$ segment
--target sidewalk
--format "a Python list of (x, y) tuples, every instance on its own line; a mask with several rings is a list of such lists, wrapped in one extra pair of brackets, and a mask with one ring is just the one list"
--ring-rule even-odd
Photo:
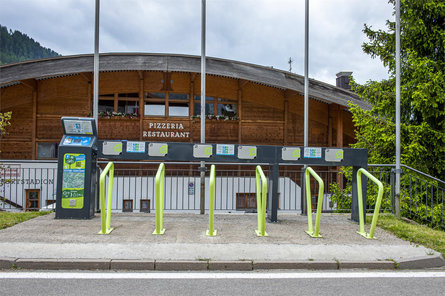
[(132, 213), (128, 214), (112, 214), (110, 225), (116, 229), (108, 235), (98, 235), (100, 228), (100, 215), (90, 220), (54, 220), (54, 213), (36, 218), (0, 231), (0, 268), (7, 269), (13, 267), (25, 269), (97, 269), (104, 270), (115, 269), (138, 270), (235, 270), (270, 269), (339, 269), (354, 268), (377, 269), (414, 269), (444, 266), (445, 262), (439, 253), (421, 246), (410, 244), (380, 229), (376, 229), (376, 239), (368, 240), (357, 234), (359, 225), (349, 220), (350, 215), (336, 214), (324, 214), (321, 219), (320, 233), (324, 238), (311, 238), (304, 232), (307, 228), (307, 218), (296, 214), (279, 214), (279, 223), (266, 223), (266, 231), (269, 237), (257, 237), (254, 231), (257, 227), (257, 214), (215, 214), (215, 228), (218, 232), (216, 237), (208, 237), (204, 235), (208, 225), (208, 215), (188, 214), (164, 214), (164, 227), (166, 231), (164, 235), (152, 235), (155, 225), (155, 214)]

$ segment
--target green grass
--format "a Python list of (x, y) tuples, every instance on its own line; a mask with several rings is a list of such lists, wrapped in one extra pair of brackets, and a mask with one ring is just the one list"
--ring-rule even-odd
[[(436, 230), (424, 225), (417, 224), (414, 222), (410, 223), (406, 221), (397, 219), (391, 214), (383, 214), (379, 216), (377, 226), (390, 232), (400, 238), (411, 242), (412, 243), (422, 245), (429, 248), (439, 252), (445, 257), (445, 232), (441, 230)], [(367, 222), (370, 223), (373, 217), (369, 216), (367, 218)]]
[(51, 213), (46, 211), (44, 212), (0, 212), (0, 229), (4, 229), (6, 228), (33, 218)]

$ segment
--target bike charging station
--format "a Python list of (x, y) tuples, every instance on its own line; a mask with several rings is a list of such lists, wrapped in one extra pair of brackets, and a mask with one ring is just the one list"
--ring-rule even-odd
[[(225, 144), (166, 143), (120, 140), (98, 140), (94, 120), (90, 118), (62, 118), (64, 136), (59, 147), (56, 218), (61, 219), (71, 218), (88, 219), (94, 215), (95, 196), (97, 184), (96, 167), (96, 158), (111, 160), (138, 160), (167, 162), (198, 162), (203, 161), (215, 163), (225, 163), (229, 164), (244, 163), (260, 164), (269, 166), (268, 182), (267, 217), (270, 222), (278, 222), (278, 200), (279, 166), (285, 165), (322, 166), (353, 166), (352, 185), (352, 199), (351, 220), (359, 222), (359, 212), (357, 172), (362, 168), (367, 169), (368, 155), (365, 149), (313, 147), (302, 147)], [(362, 202), (366, 205), (366, 177), (362, 175)], [(83, 175), (83, 184), (73, 185), (69, 183), (73, 175), (80, 179)], [(302, 182), (302, 202), (304, 199), (304, 182)], [(74, 163), (70, 163), (73, 157), (77, 158)]]
[(96, 166), (97, 152), (97, 133), (95, 120), (91, 118), (84, 118), (64, 117), (61, 119), (63, 131), (63, 136), (58, 149), (57, 188), (55, 219), (89, 219), (94, 216), (97, 182), (97, 171)]

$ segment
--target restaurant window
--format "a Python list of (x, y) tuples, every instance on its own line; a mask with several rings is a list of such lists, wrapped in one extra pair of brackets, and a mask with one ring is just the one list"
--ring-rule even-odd
[(58, 143), (38, 143), (37, 150), (37, 157), (38, 159), (57, 158), (58, 156)]
[(232, 101), (226, 99), (218, 98), (217, 101), (217, 115), (221, 115), (227, 117), (236, 117), (237, 115), (237, 105)]
[(145, 105), (144, 114), (146, 116), (166, 116), (189, 117), (189, 94), (173, 93), (159, 93), (147, 92), (144, 96)]
[(98, 111), (99, 112), (113, 112), (114, 110), (114, 100), (99, 100)]
[(160, 93), (146, 92), (144, 95), (145, 104), (144, 113), (145, 116), (165, 116), (165, 104), (166, 104), (165, 100), (166, 98), (165, 93)]
[(189, 115), (189, 95), (187, 94), (175, 93), (169, 93), (168, 98), (168, 116), (173, 117), (175, 116), (180, 117), (188, 117)]
[(118, 111), (119, 113), (130, 114), (139, 114), (138, 102), (136, 101), (123, 101), (119, 100), (118, 103)]
[[(205, 112), (206, 115), (215, 115), (215, 110), (214, 106), (215, 106), (214, 98), (212, 97), (206, 97)], [(194, 115), (196, 116), (200, 116), (201, 114), (201, 96), (196, 95), (194, 101)]]
[(118, 97), (117, 112), (127, 114), (139, 114), (139, 94), (137, 93), (120, 93), (122, 94), (118, 94)]
[(98, 111), (99, 113), (104, 112), (104, 113), (109, 112), (114, 112), (114, 94), (105, 94), (107, 95), (102, 95), (99, 97), (98, 106)]
[(117, 94), (108, 94), (99, 96), (98, 108), (99, 116), (108, 117), (114, 113), (119, 113), (119, 115), (130, 116), (130, 117), (139, 115), (139, 97), (138, 93), (121, 93)]
[[(232, 118), (232, 119), (237, 117), (237, 107), (236, 102), (228, 99), (210, 97), (206, 97), (206, 102), (205, 111), (206, 115), (210, 115), (221, 116), (225, 118)], [(199, 116), (201, 112), (201, 96), (195, 96), (194, 113), (195, 116)]]

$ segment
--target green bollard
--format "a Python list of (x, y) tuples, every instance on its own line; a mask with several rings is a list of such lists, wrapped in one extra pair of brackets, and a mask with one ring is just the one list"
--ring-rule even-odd
[[(319, 176), (311, 167), (307, 167), (305, 173), (305, 183), (306, 191), (307, 205), (308, 227), (308, 231), (305, 232), (312, 237), (319, 238), (323, 237), (319, 233), (320, 224), (322, 207), (323, 200), (324, 184), (323, 180)], [(319, 185), (319, 192), (318, 196), (317, 209), (315, 227), (315, 231), (313, 230), (312, 219), (312, 204), (310, 186), (310, 181), (309, 174), (313, 176), (317, 181)]]
[(208, 236), (216, 236), (218, 230), (214, 230), (214, 213), (215, 193), (215, 165), (211, 165), (210, 175), (209, 186), (209, 227), (205, 234)]
[[(374, 233), (376, 226), (380, 209), (383, 193), (383, 184), (375, 177), (363, 168), (360, 168), (357, 173), (357, 183), (358, 197), (359, 217), (360, 229), (357, 233), (368, 239), (377, 239), (374, 237)], [(364, 218), (364, 209), (362, 195), (362, 184), (361, 175), (363, 172), (369, 179), (379, 186), (376, 204), (374, 211), (373, 217), (369, 234), (365, 230), (364, 223), (365, 225)]]
[[(114, 173), (114, 162), (109, 162), (104, 170), (100, 176), (100, 195), (101, 217), (101, 231), (97, 234), (107, 234), (111, 233), (114, 228), (111, 228), (110, 224), (111, 222), (111, 218), (112, 196), (113, 183)], [(105, 177), (109, 171), (109, 181), (107, 197), (107, 206), (105, 211)]]
[(266, 210), (267, 204), (267, 180), (261, 167), (257, 165), (256, 170), (256, 193), (257, 209), (258, 229), (254, 231), (256, 232), (257, 236), (269, 236), (265, 231)]
[(154, 232), (151, 234), (156, 235), (161, 235), (165, 233), (165, 229), (163, 227), (163, 215), (164, 197), (164, 193), (165, 171), (165, 166), (162, 162), (159, 166), (155, 179), (155, 203), (156, 210), (155, 208), (156, 216), (156, 228)]

